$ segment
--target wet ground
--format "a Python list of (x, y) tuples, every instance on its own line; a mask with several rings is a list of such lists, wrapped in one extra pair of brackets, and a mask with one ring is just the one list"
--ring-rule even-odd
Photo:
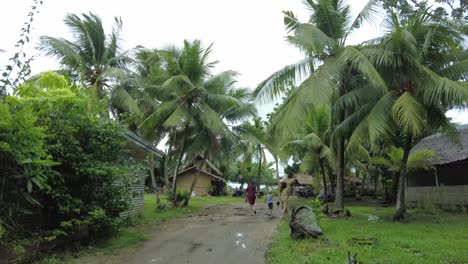
[(266, 205), (261, 205), (257, 210), (257, 214), (252, 215), (245, 204), (236, 205), (217, 205), (209, 206), (189, 217), (177, 219), (163, 225), (152, 233), (148, 241), (123, 263), (141, 264), (150, 263), (158, 264), (162, 263), (187, 264), (244, 263), (264, 263), (264, 256), (271, 237), (279, 220), (280, 211), (276, 210), (273, 217), (268, 215)]

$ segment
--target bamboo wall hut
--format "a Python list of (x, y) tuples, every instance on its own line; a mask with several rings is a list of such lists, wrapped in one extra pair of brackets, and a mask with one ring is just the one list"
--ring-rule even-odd
[(432, 163), (436, 169), (433, 171), (419, 171), (408, 176), (407, 182), (406, 201), (411, 204), (426, 203), (441, 205), (468, 205), (468, 125), (458, 128), (458, 142), (454, 142), (445, 135), (439, 133), (425, 138), (412, 149), (412, 152), (421, 149), (429, 149), (435, 152), (440, 158)]
[[(226, 180), (222, 178), (222, 172), (208, 160), (204, 158), (200, 155), (198, 155), (185, 166), (179, 173), (176, 184), (178, 191), (185, 191), (189, 192), (194, 180), (196, 180), (192, 195), (197, 196), (206, 196), (211, 194), (211, 191), (217, 188), (221, 188), (226, 185)], [(198, 173), (198, 180), (196, 177)]]

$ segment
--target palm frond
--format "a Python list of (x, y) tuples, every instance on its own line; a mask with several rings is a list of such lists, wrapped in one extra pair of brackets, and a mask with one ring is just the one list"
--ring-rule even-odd
[(433, 164), (438, 162), (440, 161), (440, 157), (430, 149), (421, 149), (410, 153), (408, 160), (407, 168), (408, 172), (414, 172), (420, 169), (427, 170), (435, 170), (435, 168)]
[(392, 112), (395, 120), (398, 125), (402, 128), (405, 133), (415, 135), (415, 136), (419, 135), (425, 126), (425, 114), (424, 107), (412, 96), (410, 92), (404, 92), (395, 102), (392, 108)]
[(268, 102), (273, 100), (277, 98), (283, 94), (298, 81), (308, 75), (313, 71), (310, 65), (314, 63), (312, 58), (306, 58), (301, 60), (296, 63), (289, 65), (278, 71), (274, 73), (258, 85), (254, 92), (254, 96), (256, 101), (261, 102)]
[(386, 83), (372, 63), (368, 59), (364, 54), (354, 47), (348, 45), (342, 52), (339, 57), (338, 62), (342, 67), (346, 67), (349, 65), (351, 65), (363, 74), (369, 83), (378, 90), (381, 94), (385, 94), (387, 91), (387, 85)]
[(366, 21), (368, 21), (372, 23), (376, 21), (376, 20), (382, 12), (382, 10), (379, 5), (378, 6), (379, 2), (378, 0), (369, 0), (365, 6), (363, 7), (354, 20), (350, 25), (346, 32), (343, 42), (343, 45), (351, 32), (355, 29), (360, 28), (362, 24)]

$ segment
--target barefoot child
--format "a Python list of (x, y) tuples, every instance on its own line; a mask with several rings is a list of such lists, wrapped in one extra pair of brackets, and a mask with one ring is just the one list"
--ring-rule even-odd
[(269, 211), (269, 215), (272, 216), (273, 204), (273, 196), (271, 190), (268, 193), (267, 198), (266, 196), (266, 201), (268, 205)]

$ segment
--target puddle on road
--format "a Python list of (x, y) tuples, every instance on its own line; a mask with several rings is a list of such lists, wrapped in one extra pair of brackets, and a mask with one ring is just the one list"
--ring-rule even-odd
[(242, 241), (246, 239), (246, 235), (242, 233), (239, 232), (237, 233), (236, 234), (237, 239), (235, 244), (237, 245), (234, 247), (242, 247), (244, 250), (247, 246), (246, 245), (246, 241)]

